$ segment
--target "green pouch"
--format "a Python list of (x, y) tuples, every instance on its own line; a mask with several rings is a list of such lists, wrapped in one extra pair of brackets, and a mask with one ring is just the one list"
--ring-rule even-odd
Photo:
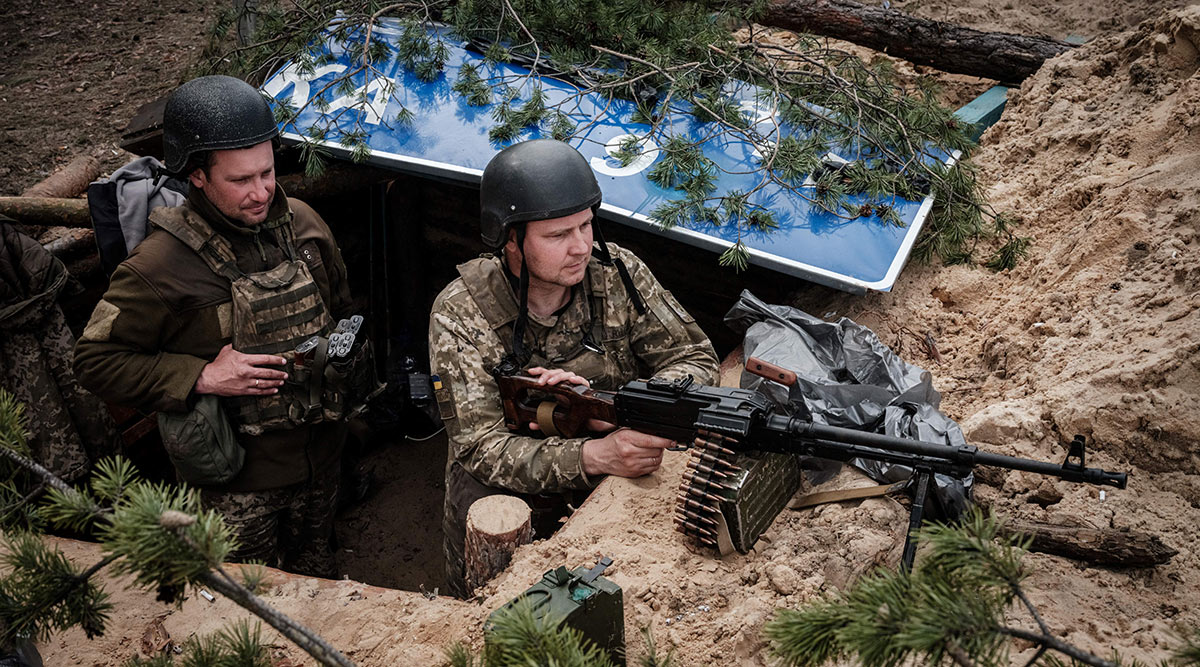
[(238, 443), (233, 429), (216, 395), (205, 394), (200, 397), (191, 411), (182, 413), (158, 412), (157, 419), (165, 449), (179, 476), (185, 482), (195, 485), (213, 485), (225, 483), (234, 478), (243, 466), (245, 451)]

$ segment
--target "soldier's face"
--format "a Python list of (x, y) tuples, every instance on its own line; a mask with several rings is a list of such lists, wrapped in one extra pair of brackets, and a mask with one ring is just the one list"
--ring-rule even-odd
[(274, 158), (271, 142), (267, 141), (248, 148), (215, 151), (209, 169), (197, 169), (188, 177), (192, 185), (202, 189), (209, 200), (228, 218), (250, 225), (255, 225), (265, 221), (275, 190)]
[[(526, 231), (524, 245), (524, 259), (528, 264), (531, 282), (535, 280), (545, 283), (568, 287), (578, 284), (583, 280), (591, 253), (593, 240), (592, 222), (593, 214), (589, 208), (568, 216), (526, 223)], [(519, 272), (521, 254), (513, 232), (506, 247), (506, 256), (516, 259), (517, 266), (510, 267), (515, 273)]]

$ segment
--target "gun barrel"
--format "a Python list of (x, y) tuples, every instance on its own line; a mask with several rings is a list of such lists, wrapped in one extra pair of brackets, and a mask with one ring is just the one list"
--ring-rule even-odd
[[(903, 462), (906, 456), (912, 457), (912, 465), (924, 465), (948, 474), (964, 475), (976, 465), (986, 465), (1025, 471), (1064, 479), (1068, 481), (1125, 488), (1128, 475), (1069, 463), (1059, 464), (979, 451), (977, 447), (969, 445), (951, 446), (815, 423), (794, 417), (771, 415), (767, 422), (767, 430), (794, 442), (795, 438), (809, 445), (817, 445), (816, 455), (825, 457), (843, 447), (849, 455)], [(889, 452), (888, 456), (873, 456), (868, 452), (861, 451), (863, 447)]]
[(1088, 468), (1066, 464), (1058, 464), (980, 451), (977, 455), (978, 464), (1026, 471), (1049, 476), (1055, 476), (1072, 482), (1111, 486), (1121, 489), (1127, 488), (1127, 473), (1106, 471), (1098, 468)]

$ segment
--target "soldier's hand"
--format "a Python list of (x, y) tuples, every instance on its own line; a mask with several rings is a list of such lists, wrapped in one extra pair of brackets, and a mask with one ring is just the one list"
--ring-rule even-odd
[(629, 429), (622, 428), (603, 437), (585, 442), (582, 449), (583, 470), (588, 476), (606, 474), (624, 477), (639, 477), (653, 472), (660, 467), (664, 450), (674, 446), (674, 442), (668, 439), (650, 435)]
[(193, 391), (198, 394), (215, 394), (221, 396), (251, 396), (275, 394), (288, 376), (286, 372), (265, 366), (281, 366), (287, 363), (285, 359), (276, 355), (254, 354), (244, 354), (233, 349), (231, 345), (225, 345), (214, 360), (203, 368)]
[[(590, 382), (584, 377), (563, 369), (548, 369), (541, 367), (534, 367), (527, 370), (528, 374), (539, 379), (539, 384), (548, 385), (555, 385), (563, 382), (590, 387)], [(587, 422), (586, 427), (590, 432), (601, 433), (612, 431), (615, 427), (613, 424), (599, 420), (592, 419)], [(531, 422), (528, 427), (533, 431), (540, 431), (540, 426), (535, 422)]]
[(549, 369), (541, 367), (534, 367), (527, 370), (528, 375), (538, 378), (538, 383), (544, 385), (555, 385), (565, 381), (574, 384), (590, 387), (590, 382), (584, 377), (563, 369)]

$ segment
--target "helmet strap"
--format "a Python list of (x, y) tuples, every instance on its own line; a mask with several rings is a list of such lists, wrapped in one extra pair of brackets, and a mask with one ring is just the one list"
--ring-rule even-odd
[(514, 355), (519, 359), (525, 359), (526, 353), (524, 346), (524, 335), (528, 319), (528, 293), (529, 275), (527, 266), (523, 262), (519, 281), (519, 314), (513, 328), (513, 338), (512, 347)]
[(524, 336), (528, 319), (528, 301), (529, 271), (524, 252), (525, 228), (523, 224), (515, 229), (517, 245), (521, 253), (521, 269), (519, 279), (518, 295), (519, 311), (518, 316), (513, 326), (513, 336), (511, 350), (501, 365), (510, 367), (515, 372), (519, 372), (520, 368), (527, 360), (527, 356), (524, 343)]
[(598, 259), (603, 266), (616, 266), (619, 275), (637, 313), (643, 316), (646, 312), (646, 306), (642, 297), (636, 287), (623, 261), (619, 258), (613, 258), (604, 239), (603, 233), (597, 219), (593, 218), (592, 227), (595, 238), (599, 242)]

